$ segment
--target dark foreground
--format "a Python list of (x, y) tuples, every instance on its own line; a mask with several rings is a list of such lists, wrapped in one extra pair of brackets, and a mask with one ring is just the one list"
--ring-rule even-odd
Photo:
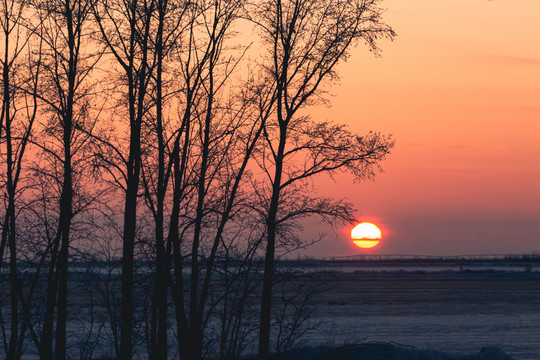
[[(290, 277), (282, 291), (289, 295), (304, 288), (313, 292), (306, 302), (309, 319), (305, 325), (310, 328), (291, 344), (295, 350), (275, 357), (275, 359), (353, 359), (376, 360), (382, 359), (409, 360), (540, 360), (540, 275), (539, 266), (527, 266), (495, 263), (453, 264), (441, 263), (374, 264), (355, 262), (343, 265), (320, 262), (314, 265), (293, 264)], [(72, 275), (69, 282), (70, 294), (69, 312), (70, 336), (69, 349), (73, 359), (114, 359), (114, 342), (108, 310), (115, 304), (106, 304), (100, 294), (104, 285), (109, 286), (113, 295), (117, 294), (119, 275), (113, 276), (107, 284), (103, 275), (91, 276), (81, 271)], [(253, 328), (246, 339), (249, 343), (244, 354), (256, 352), (256, 319)], [(135, 359), (147, 359), (142, 327)], [(22, 359), (38, 359), (36, 350), (30, 341)], [(43, 289), (36, 290), (36, 314), (42, 314)], [(144, 309), (148, 299), (143, 291), (137, 298), (139, 308)], [(258, 295), (254, 293), (250, 300), (254, 309), (258, 308)], [(171, 339), (170, 354), (175, 357), (178, 350)], [(1, 305), (4, 314), (9, 314), (7, 301)], [(258, 275), (256, 271), (253, 275), (256, 283)], [(365, 344), (344, 346), (340, 344)], [(171, 328), (175, 325), (171, 316)], [(143, 289), (147, 283), (142, 281)]]
[[(311, 346), (328, 342), (342, 343), (393, 342), (415, 346), (420, 349), (435, 349), (450, 354), (458, 354), (463, 357), (439, 357), (443, 359), (458, 359), (467, 358), (482, 348), (498, 347), (517, 360), (540, 360), (540, 345), (536, 336), (540, 331), (540, 272), (535, 271), (485, 270), (458, 269), (454, 270), (430, 271), (418, 270), (370, 271), (366, 269), (359, 271), (321, 274), (327, 289), (314, 297), (317, 310), (314, 316), (322, 322), (317, 333), (313, 334)], [(440, 359), (416, 352), (410, 357), (393, 357), (397, 359)], [(363, 354), (361, 359), (373, 359)]]
[(313, 359), (336, 360), (387, 360), (391, 359), (396, 360), (515, 360), (506, 354), (501, 350), (497, 348), (483, 348), (478, 354), (460, 356), (447, 354), (432, 350), (422, 350), (414, 348), (385, 343), (375, 343), (373, 344), (347, 345), (338, 347), (307, 347), (294, 350), (275, 358), (286, 360), (309, 360)]

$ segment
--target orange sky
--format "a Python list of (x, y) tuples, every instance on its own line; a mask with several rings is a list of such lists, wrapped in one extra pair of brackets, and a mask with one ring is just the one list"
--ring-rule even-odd
[[(383, 166), (385, 173), (378, 175), (374, 183), (353, 184), (344, 176), (336, 184), (324, 183), (318, 189), (353, 200), (364, 219), (373, 221), (382, 227), (384, 240), (372, 253), (452, 255), (462, 254), (522, 253), (540, 249), (540, 0), (385, 0), (382, 5), (388, 9), (384, 19), (399, 33), (395, 41), (381, 43), (383, 57), (375, 59), (363, 45), (354, 49), (349, 60), (338, 68), (341, 78), (340, 84), (331, 88), (333, 106), (329, 109), (318, 107), (312, 111), (313, 117), (320, 120), (331, 119), (349, 124), (353, 130), (360, 132), (373, 130), (394, 134), (397, 146)], [(308, 254), (323, 256), (362, 253), (350, 240), (345, 229), (309, 249)]]

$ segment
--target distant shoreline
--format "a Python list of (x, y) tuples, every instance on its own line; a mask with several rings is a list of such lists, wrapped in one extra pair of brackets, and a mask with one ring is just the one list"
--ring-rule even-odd
[(518, 262), (531, 262), (540, 264), (540, 253), (535, 252), (520, 254), (484, 254), (462, 255), (425, 255), (403, 254), (362, 254), (346, 255), (323, 257), (314, 257), (308, 256), (293, 258), (287, 258), (280, 261), (286, 262), (299, 263), (322, 262), (338, 263), (349, 262), (364, 262), (368, 263), (383, 262), (396, 262), (400, 263), (415, 262), (443, 263), (448, 262), (454, 263), (467, 262), (495, 262), (499, 263)]

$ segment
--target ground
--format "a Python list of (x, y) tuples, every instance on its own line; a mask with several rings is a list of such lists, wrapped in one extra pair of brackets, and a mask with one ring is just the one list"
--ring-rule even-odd
[(333, 348), (329, 347), (308, 347), (292, 350), (291, 352), (274, 357), (277, 360), (379, 360), (479, 360), (516, 360), (507, 355), (501, 350), (497, 348), (482, 348), (479, 353), (470, 355), (454, 355), (431, 350), (425, 350), (389, 343), (368, 343), (370, 344), (347, 345)]

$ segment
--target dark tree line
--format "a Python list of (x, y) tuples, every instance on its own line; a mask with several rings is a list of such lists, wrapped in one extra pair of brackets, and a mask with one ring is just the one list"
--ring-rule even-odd
[(268, 359), (271, 352), (288, 349), (300, 337), (306, 317), (307, 298), (290, 284), (290, 276), (276, 265), (277, 258), (307, 244), (300, 239), (303, 218), (317, 215), (328, 221), (354, 221), (352, 204), (312, 193), (311, 184), (318, 175), (349, 171), (358, 180), (371, 179), (394, 144), (389, 137), (373, 132), (359, 137), (342, 124), (311, 120), (308, 107), (324, 101), (324, 87), (337, 79), (336, 66), (348, 57), (350, 48), (360, 42), (378, 54), (377, 40), (396, 36), (383, 21), (379, 0), (196, 0), (0, 0), (0, 64), (2, 68), (2, 104), (0, 134), (2, 209), (2, 234), (0, 246), (1, 293), (0, 318), (3, 358), (18, 359), (33, 355), (42, 359), (93, 358), (106, 355), (123, 360), (137, 357), (195, 359), (214, 357), (229, 359), (257, 351), (259, 359)]

